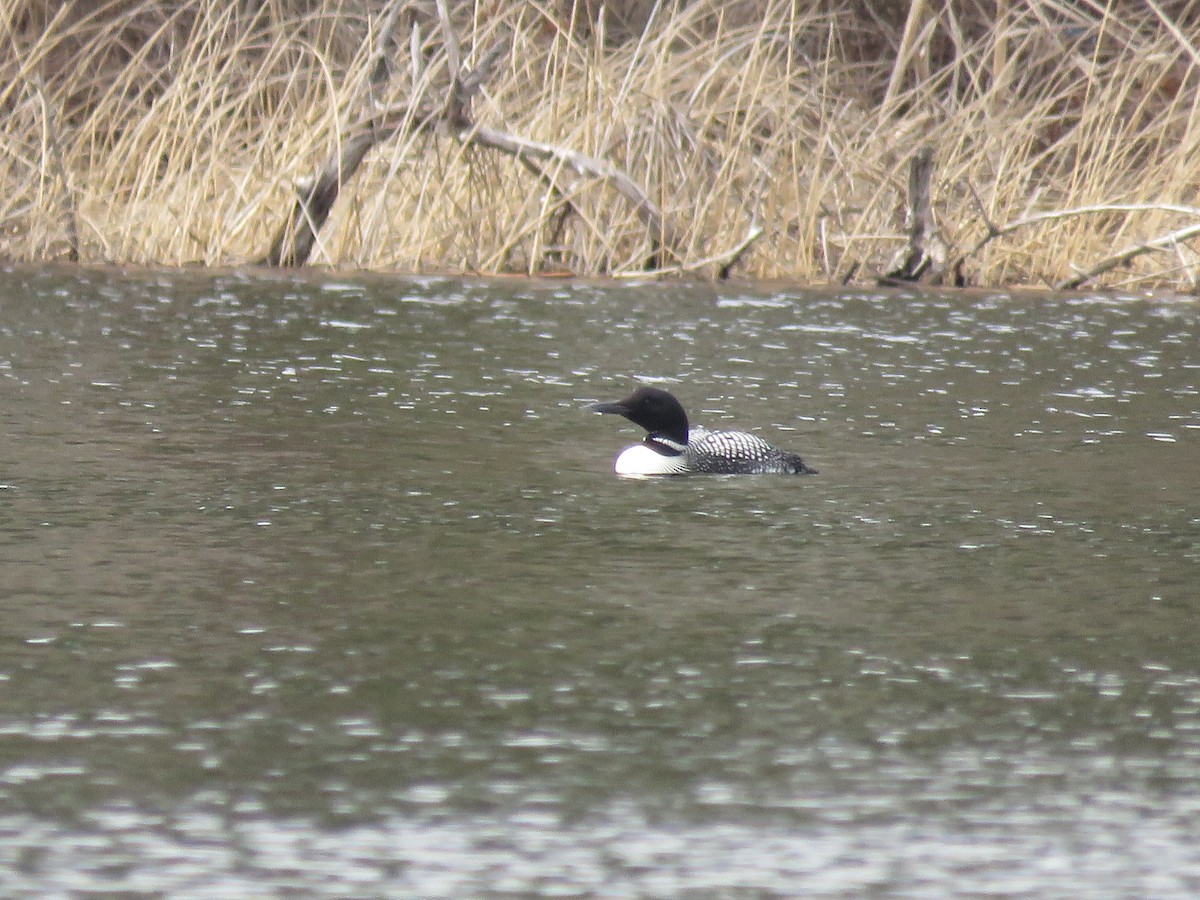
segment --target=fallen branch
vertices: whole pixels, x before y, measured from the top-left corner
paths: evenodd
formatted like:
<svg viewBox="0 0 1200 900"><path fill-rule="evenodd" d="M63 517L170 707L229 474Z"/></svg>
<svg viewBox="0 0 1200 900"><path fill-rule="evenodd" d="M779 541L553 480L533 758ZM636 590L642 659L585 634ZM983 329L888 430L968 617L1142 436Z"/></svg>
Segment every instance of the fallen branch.
<svg viewBox="0 0 1200 900"><path fill-rule="evenodd" d="M458 136L464 143L481 145L504 152L523 162L533 159L566 165L579 174L603 180L629 200L640 220L646 225L655 249L652 259L659 262L651 268L661 267L661 257L665 251L675 255L672 248L678 246L678 239L665 223L662 213L633 179L612 164L579 152L524 138L482 125L478 125Z"/></svg>
<svg viewBox="0 0 1200 900"><path fill-rule="evenodd" d="M1130 262L1135 258L1146 253L1167 249L1191 238L1200 236L1200 224L1193 224L1145 242L1134 244L1109 257L1068 279L1058 282L1053 286L1058 290L1074 290L1098 276Z"/></svg>
<svg viewBox="0 0 1200 900"><path fill-rule="evenodd" d="M315 243L317 234L327 219L343 185L353 177L368 152L379 143L389 139L402 130L424 131L444 122L460 127L467 124L466 114L470 99L482 86L507 47L507 41L498 40L485 52L478 65L463 77L455 80L450 99L442 108L427 102L417 109L404 105L392 106L373 114L353 128L338 152L334 153L311 182L299 186L299 195L290 218L277 234L261 264L278 267L294 267L306 264ZM374 62L372 71L379 72L379 62Z"/></svg>
<svg viewBox="0 0 1200 900"><path fill-rule="evenodd" d="M351 137L343 143L341 150L329 159L314 179L303 185L298 185L298 196L290 218L278 232L261 264L276 267L297 267L306 263L316 242L316 235L326 220L344 184L353 176L367 153L382 138L376 130L369 129Z"/></svg>
<svg viewBox="0 0 1200 900"><path fill-rule="evenodd" d="M972 186L972 191L986 226L986 233L976 244L956 259L954 267L959 272L967 260L995 239L1008 235L1022 228L1084 216L1110 213L1163 212L1200 218L1200 208L1170 204L1103 204L1048 211L1020 218L998 226L987 217L982 203ZM1133 245L1093 267L1059 283L1055 287L1066 289L1079 286L1098 275L1102 274L1143 253L1162 249L1172 243L1195 236L1200 226L1188 226L1179 230L1150 241Z"/></svg>
<svg viewBox="0 0 1200 900"><path fill-rule="evenodd" d="M638 273L618 274L617 277L636 278L683 274L697 271L710 266L717 266L717 280L727 280L733 268L741 259L757 239L765 232L764 227L752 222L745 237L732 247L720 253L701 259L684 262L671 266L643 271Z"/></svg>
<svg viewBox="0 0 1200 900"><path fill-rule="evenodd" d="M752 223L745 237L725 254L725 260L718 270L717 278L722 281L728 280L734 267L738 264L750 247L766 230L756 223Z"/></svg>
<svg viewBox="0 0 1200 900"><path fill-rule="evenodd" d="M315 244L317 234L325 222L343 186L356 172L368 151L389 134L373 124L352 131L337 152L329 158L311 181L297 185L298 196L290 216L276 234L267 253L259 262L272 267L297 267L306 263ZM386 55L386 48L403 3L396 0L385 14L370 57L368 92L373 103L375 93L390 76Z"/></svg>
<svg viewBox="0 0 1200 900"><path fill-rule="evenodd" d="M1014 220L998 226L988 222L988 234L964 254L964 258L976 252L992 240L1012 233L1021 228L1086 215L1111 213L1150 212L1163 212L1200 217L1200 208L1187 206L1166 204L1100 204L1039 213Z"/></svg>
<svg viewBox="0 0 1200 900"><path fill-rule="evenodd" d="M299 266L305 264L342 188L355 174L369 150L399 133L448 128L461 143L491 148L511 155L556 194L567 212L577 212L544 164L564 165L582 176L604 181L628 200L647 229L653 250L646 262L646 269L661 269L669 258L680 259L675 249L681 244L660 210L630 176L608 162L582 153L525 138L473 122L470 112L471 98L480 90L507 49L507 40L496 41L481 57L479 64L465 74L461 69L461 51L445 0L437 0L436 9L450 81L442 104L398 105L375 112L350 129L340 148L326 162L311 181L301 186L290 217L277 233L261 263L272 266ZM390 70L383 52L397 17L398 4L386 14L370 60L370 89L372 97Z"/></svg>

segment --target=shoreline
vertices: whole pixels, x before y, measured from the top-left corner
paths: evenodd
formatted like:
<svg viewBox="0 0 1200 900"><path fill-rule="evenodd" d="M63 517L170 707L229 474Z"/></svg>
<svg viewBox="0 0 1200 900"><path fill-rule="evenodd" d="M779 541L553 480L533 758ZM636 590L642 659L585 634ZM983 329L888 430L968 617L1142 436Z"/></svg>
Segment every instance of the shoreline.
<svg viewBox="0 0 1200 900"><path fill-rule="evenodd" d="M757 295L801 293L868 296L902 299L908 295L935 296L968 300L997 295L1014 298L1069 297L1107 302L1199 303L1200 299L1193 293L1143 283L1135 288L1096 285L1086 289L1060 290L1051 286L1018 284L998 285L935 286L919 284L828 283L785 278L757 278L740 275L721 281L696 276L684 277L551 274L497 273L477 273L448 270L410 271L314 265L290 268L272 267L256 263L217 265L196 264L178 265L84 261L0 261L0 275L72 277L85 277L90 274L122 280L138 280L156 277L239 278L255 281L279 283L350 280L369 282L430 282L527 284L539 289L574 285L599 288L634 288L655 286L684 289L706 289L718 294L746 291Z"/></svg>
<svg viewBox="0 0 1200 900"><path fill-rule="evenodd" d="M305 17L283 0L256 17L207 0L142 5L143 19L64 14L19 33L0 102L9 112L10 164L0 171L0 261L43 264L73 255L88 265L237 268L261 258L322 165L342 160L352 136L374 128L360 164L334 179L334 200L316 232L309 266L334 271L639 280L648 259L671 263L658 277L709 280L730 273L739 281L871 288L907 250L908 164L925 147L932 151L929 212L947 272L958 259L969 287L1038 290L1085 275L1080 291L1193 293L1200 282L1200 155L1200 117L1191 112L1200 77L1179 37L1180 22L1134 8L1067 20L1012 9L1004 22L953 23L945 11L924 10L922 46L904 44L906 20L879 40L879 58L864 60L858 23L772 0L727 4L703 0L653 16L638 39L613 40L519 3L464 3L451 22L409 20L379 3L364 16L335 7ZM468 76L489 57L493 66L455 112L437 106L455 98L449 58ZM110 61L122 40L136 48L130 59ZM52 65L66 47L77 51L71 67ZM517 141L480 143L485 130ZM382 57L393 67L385 80L375 76Z"/></svg>

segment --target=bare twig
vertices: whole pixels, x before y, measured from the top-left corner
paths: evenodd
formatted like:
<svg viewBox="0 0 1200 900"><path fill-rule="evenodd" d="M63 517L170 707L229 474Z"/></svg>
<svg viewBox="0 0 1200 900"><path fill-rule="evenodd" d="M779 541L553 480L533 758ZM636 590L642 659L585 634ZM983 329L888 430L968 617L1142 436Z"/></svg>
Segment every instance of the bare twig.
<svg viewBox="0 0 1200 900"><path fill-rule="evenodd" d="M415 109L401 104L376 111L352 128L340 146L309 182L297 186L298 195L290 217L278 231L261 263L272 267L291 267L304 265L311 255L318 233L327 219L344 185L354 176L366 155L375 145L389 138L402 128L425 129L439 113L427 105ZM372 98L392 71L386 60L387 44L405 3L395 2L386 12L381 22L369 64L370 81L368 89Z"/></svg>
<svg viewBox="0 0 1200 900"><path fill-rule="evenodd" d="M291 267L304 265L310 256L318 233L325 222L343 186L353 177L369 150L396 130L399 124L388 127L383 120L402 122L412 119L412 112L405 108L402 116L396 116L396 109L386 110L353 129L341 145L309 182L297 186L298 196L291 215L277 233L266 255L260 260L260 264L276 267ZM405 3L395 0L383 16L368 65L369 80L367 90L372 106L377 93L390 78L391 68L387 60L388 42ZM429 117L421 116L422 123Z"/></svg>

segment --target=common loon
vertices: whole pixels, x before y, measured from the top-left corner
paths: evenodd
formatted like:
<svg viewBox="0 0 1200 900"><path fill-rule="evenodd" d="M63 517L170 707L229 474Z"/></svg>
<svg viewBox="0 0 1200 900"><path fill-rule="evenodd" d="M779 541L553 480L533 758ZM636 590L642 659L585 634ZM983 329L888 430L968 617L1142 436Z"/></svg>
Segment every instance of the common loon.
<svg viewBox="0 0 1200 900"><path fill-rule="evenodd" d="M680 402L669 392L657 388L642 386L620 401L591 404L589 408L599 412L617 414L646 429L649 433L643 441L622 451L615 461L616 474L643 476L699 474L817 474L816 470L808 467L798 455L777 449L755 435L737 431L713 431L700 427L689 427L688 418Z"/></svg>

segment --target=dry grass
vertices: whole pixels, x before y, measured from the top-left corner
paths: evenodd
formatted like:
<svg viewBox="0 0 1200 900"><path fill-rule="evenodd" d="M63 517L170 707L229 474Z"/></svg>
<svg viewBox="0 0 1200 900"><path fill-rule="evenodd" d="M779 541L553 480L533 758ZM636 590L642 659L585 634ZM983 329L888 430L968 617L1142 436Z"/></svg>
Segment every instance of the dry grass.
<svg viewBox="0 0 1200 900"><path fill-rule="evenodd" d="M1200 56L1177 12L1149 2L1122 5L1082 0L994 0L988 12L933 0L899 5L896 19L872 23L835 3L700 0L650 9L641 36L608 35L602 25L571 20L571 3L479 1L456 4L464 50L481 50L499 33L511 34L512 51L475 105L480 122L610 160L640 182L682 236L685 259L703 259L739 243L753 221L766 229L738 270L752 276L822 281L882 272L902 245L907 162L920 145L936 148L935 208L944 235L965 260L970 281L983 284L1056 283L1126 247L1200 222ZM0 0L0 259L37 260L65 257L76 243L82 261L177 265L242 263L260 257L292 203L296 183L311 174L366 111L370 36L379 9L347 0L242 4L203 0L58 4ZM380 145L339 200L312 259L319 265L407 270L637 272L652 246L643 226L622 198L605 186L558 173L575 210L559 228L561 200L508 157L413 132ZM1181 241L1105 274L1106 284L1193 289L1200 275L1194 246ZM384 103L437 89L437 64L415 83L406 31ZM1027 217L1034 220L985 242L989 229ZM1034 214L1086 207L1104 208L1055 217Z"/></svg>

